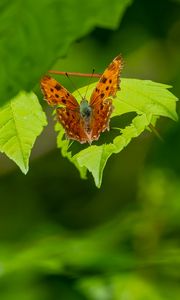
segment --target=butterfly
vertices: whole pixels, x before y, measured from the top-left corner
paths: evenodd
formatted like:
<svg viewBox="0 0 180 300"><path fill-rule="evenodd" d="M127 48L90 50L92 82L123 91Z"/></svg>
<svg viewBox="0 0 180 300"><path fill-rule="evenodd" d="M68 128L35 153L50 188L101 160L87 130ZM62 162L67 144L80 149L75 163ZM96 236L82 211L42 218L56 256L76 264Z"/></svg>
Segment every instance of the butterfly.
<svg viewBox="0 0 180 300"><path fill-rule="evenodd" d="M90 145L94 140L98 140L101 133L109 129L109 123L113 108L112 100L116 95L117 92L120 88L120 74L123 64L122 57L119 55L112 61L101 76L98 83L93 91L89 103L86 98L82 98L80 105L72 94L58 82L54 79L47 75L42 78L40 83L42 92L47 103L52 106L61 106L56 108L57 119L64 128L67 138L78 141L82 144L88 142Z"/></svg>

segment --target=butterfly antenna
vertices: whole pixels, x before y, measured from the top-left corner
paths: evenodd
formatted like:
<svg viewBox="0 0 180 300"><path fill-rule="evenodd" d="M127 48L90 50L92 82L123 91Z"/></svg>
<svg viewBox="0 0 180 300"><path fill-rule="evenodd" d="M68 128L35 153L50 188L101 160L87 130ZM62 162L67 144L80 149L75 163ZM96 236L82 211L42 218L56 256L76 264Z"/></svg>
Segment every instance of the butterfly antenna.
<svg viewBox="0 0 180 300"><path fill-rule="evenodd" d="M69 76L67 72L65 74L66 76L70 81L73 87L78 93L82 100L83 98L76 86Z"/></svg>
<svg viewBox="0 0 180 300"><path fill-rule="evenodd" d="M84 98L86 99L87 94L89 87L90 84L94 74L95 70L94 68L92 71L92 73L88 82L88 83L85 94Z"/></svg>

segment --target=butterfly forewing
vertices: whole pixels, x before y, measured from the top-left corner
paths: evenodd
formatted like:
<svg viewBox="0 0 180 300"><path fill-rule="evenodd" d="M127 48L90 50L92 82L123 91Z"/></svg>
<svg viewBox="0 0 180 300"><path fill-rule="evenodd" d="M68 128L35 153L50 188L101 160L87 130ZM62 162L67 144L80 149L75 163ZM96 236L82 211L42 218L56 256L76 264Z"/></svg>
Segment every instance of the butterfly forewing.
<svg viewBox="0 0 180 300"><path fill-rule="evenodd" d="M56 80L49 76L44 76L41 80L41 88L45 98L49 105L53 106L58 105L63 105L70 109L76 109L80 106L79 105L77 101L73 95L58 82Z"/></svg>
<svg viewBox="0 0 180 300"><path fill-rule="evenodd" d="M119 86L120 80L119 78L121 69L122 69L122 60L121 56L117 56L112 62L106 69L102 75L93 92L90 99L90 104L93 110L92 121L91 120L92 128L92 139L98 139L101 132L106 131L104 130L109 129L109 122L111 114L113 110L112 100L108 97L115 97L118 90L119 90Z"/></svg>
<svg viewBox="0 0 180 300"><path fill-rule="evenodd" d="M114 59L106 69L100 78L99 82L97 83L96 87L93 92L90 99L90 104L92 107L98 105L105 99L109 97L115 97L117 92L120 88L119 86L120 82L120 72L123 66L122 57L119 55Z"/></svg>

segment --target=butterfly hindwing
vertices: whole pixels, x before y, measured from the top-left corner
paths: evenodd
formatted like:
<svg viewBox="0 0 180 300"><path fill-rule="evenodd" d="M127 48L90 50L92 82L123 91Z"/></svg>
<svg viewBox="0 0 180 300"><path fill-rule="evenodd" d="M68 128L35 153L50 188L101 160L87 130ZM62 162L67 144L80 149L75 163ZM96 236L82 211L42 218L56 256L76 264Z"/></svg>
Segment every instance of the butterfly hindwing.
<svg viewBox="0 0 180 300"><path fill-rule="evenodd" d="M65 130L67 138L79 141L80 143L84 143L88 142L88 138L87 134L84 129L84 121L82 117L81 116L79 111L69 110L69 109L65 107L63 108L58 108L56 109L57 117L58 120L61 124Z"/></svg>
<svg viewBox="0 0 180 300"><path fill-rule="evenodd" d="M112 99L108 98L107 97L99 106L99 108L93 110L93 113L91 123L91 128L92 128L91 132L92 140L98 140L100 133L105 131L107 128L109 131L109 124L110 116L113 110Z"/></svg>

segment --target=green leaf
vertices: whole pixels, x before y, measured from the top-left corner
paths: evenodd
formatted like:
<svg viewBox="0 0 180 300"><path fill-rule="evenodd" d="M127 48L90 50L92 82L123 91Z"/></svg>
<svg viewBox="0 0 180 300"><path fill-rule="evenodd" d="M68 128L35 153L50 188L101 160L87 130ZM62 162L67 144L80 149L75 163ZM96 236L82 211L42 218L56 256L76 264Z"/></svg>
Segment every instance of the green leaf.
<svg viewBox="0 0 180 300"><path fill-rule="evenodd" d="M21 92L13 99L5 105L0 109L0 152L4 153L18 165L22 171L22 172L26 174L28 170L28 165L30 153L35 141L37 136L42 132L44 126L47 124L45 115L41 107L35 94L31 92L32 93Z"/></svg>
<svg viewBox="0 0 180 300"><path fill-rule="evenodd" d="M118 153L124 149L130 142L134 138L139 136L151 124L155 124L158 117L163 116L171 118L173 120L179 120L176 111L176 103L177 99L168 89L170 86L145 80L129 79L121 79L121 90L117 93L117 97L113 101L115 109L112 116L120 116L123 114L131 112L135 112L137 115L128 126L123 129L119 129L119 134L115 137L111 143L99 145L93 145L86 148L73 155L66 150L70 148L69 141L63 139L64 131L61 126L59 128L58 143L58 147L61 148L62 154L70 159L80 171L83 167L83 172L87 170L92 173L97 187L100 187L102 182L103 171L109 157L113 154ZM89 98L92 91L96 84L94 83L89 86L87 98ZM84 87L78 90L84 96L87 87ZM78 100L79 96L76 90L74 95Z"/></svg>
<svg viewBox="0 0 180 300"><path fill-rule="evenodd" d="M90 146L84 150L80 151L77 155L74 156L75 161L77 161L81 168L85 168L89 170L92 174L94 178L96 186L100 187L102 179L103 171L107 161L111 154L113 153L114 147L111 143L107 145L105 144L101 146Z"/></svg>
<svg viewBox="0 0 180 300"><path fill-rule="evenodd" d="M173 120L177 121L178 117L176 111L176 104L177 98L167 89L172 87L171 86L159 83L154 82L149 80L127 79L121 79L121 91L118 92L116 100L114 104L115 106L115 110L114 115L120 115L120 114L133 111L139 114L152 114L155 116L163 116L171 118Z"/></svg>
<svg viewBox="0 0 180 300"><path fill-rule="evenodd" d="M0 74L0 79L1 83L0 88L1 101L9 100L13 97L21 90L26 90L30 91L36 85L40 78L54 63L58 57L65 54L70 44L74 41L90 32L96 27L100 27L112 29L117 28L125 10L131 4L132 0L112 0L110 3L109 0L92 0L87 2L83 0L76 1L72 0L41 0L37 1L33 0L22 1L16 0L13 1L1 0L0 7L0 59L1 63Z"/></svg>

